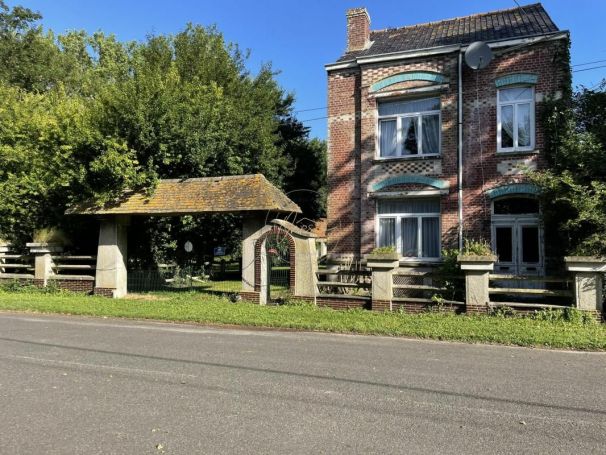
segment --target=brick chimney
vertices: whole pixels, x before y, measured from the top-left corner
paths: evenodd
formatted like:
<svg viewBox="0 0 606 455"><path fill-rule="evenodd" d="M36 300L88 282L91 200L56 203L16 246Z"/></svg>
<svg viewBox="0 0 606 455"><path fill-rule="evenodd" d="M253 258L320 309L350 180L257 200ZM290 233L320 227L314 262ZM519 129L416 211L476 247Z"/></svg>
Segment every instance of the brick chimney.
<svg viewBox="0 0 606 455"><path fill-rule="evenodd" d="M347 20L347 52L361 50L366 48L370 41L370 18L366 9L367 8L353 8L348 10L346 14Z"/></svg>

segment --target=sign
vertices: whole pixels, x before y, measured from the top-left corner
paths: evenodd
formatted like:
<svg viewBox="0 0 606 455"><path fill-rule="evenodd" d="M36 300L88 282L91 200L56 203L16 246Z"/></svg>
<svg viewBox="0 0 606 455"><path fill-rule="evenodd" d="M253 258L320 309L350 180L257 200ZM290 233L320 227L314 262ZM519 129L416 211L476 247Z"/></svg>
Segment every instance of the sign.
<svg viewBox="0 0 606 455"><path fill-rule="evenodd" d="M186 241L184 245L184 248L187 253L191 253L193 250L193 246L192 242L188 241Z"/></svg>
<svg viewBox="0 0 606 455"><path fill-rule="evenodd" d="M214 256L225 256L226 254L226 247L222 246L217 246L219 247L214 247Z"/></svg>

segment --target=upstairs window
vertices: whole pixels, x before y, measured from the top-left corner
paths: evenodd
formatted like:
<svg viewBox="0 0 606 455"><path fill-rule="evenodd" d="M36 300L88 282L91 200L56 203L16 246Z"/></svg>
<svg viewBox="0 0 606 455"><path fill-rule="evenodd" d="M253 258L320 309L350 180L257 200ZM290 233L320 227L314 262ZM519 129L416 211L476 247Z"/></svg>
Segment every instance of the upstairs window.
<svg viewBox="0 0 606 455"><path fill-rule="evenodd" d="M535 116L534 89L531 87L517 87L498 90L497 99L498 104L497 115L497 150L501 152L530 151L534 149L535 135Z"/></svg>
<svg viewBox="0 0 606 455"><path fill-rule="evenodd" d="M440 111L440 98L429 98L429 99L403 100L380 102L378 107L379 121L379 157L384 158L406 157L424 155L440 155L441 122Z"/></svg>

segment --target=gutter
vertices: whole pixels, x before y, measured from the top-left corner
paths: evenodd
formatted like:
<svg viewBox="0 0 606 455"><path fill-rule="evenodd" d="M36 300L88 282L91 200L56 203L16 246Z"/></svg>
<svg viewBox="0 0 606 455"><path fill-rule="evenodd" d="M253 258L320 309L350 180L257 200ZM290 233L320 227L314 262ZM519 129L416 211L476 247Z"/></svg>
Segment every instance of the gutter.
<svg viewBox="0 0 606 455"><path fill-rule="evenodd" d="M401 60L426 56L445 54L460 51L465 51L469 45L448 45L429 48L382 54L371 56L362 56L345 61L331 63L324 65L327 71L337 70L356 67L365 64L378 63L397 60ZM537 35L520 38L487 42L488 46L492 49L518 45L523 46L537 42L552 40L564 39L569 37L569 31L565 30L537 36Z"/></svg>
<svg viewBox="0 0 606 455"><path fill-rule="evenodd" d="M463 50L459 48L458 59L458 114L457 118L458 128L458 157L457 164L458 206L458 242L459 250L463 251L463 105L462 70Z"/></svg>

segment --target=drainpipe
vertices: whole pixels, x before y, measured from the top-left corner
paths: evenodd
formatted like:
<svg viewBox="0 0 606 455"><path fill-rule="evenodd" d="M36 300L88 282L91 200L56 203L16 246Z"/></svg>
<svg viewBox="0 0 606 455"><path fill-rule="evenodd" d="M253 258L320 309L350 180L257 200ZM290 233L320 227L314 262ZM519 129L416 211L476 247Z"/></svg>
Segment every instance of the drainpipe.
<svg viewBox="0 0 606 455"><path fill-rule="evenodd" d="M463 111L462 66L463 53L459 48L458 59L458 174L457 178L458 188L458 230L459 250L463 250Z"/></svg>

